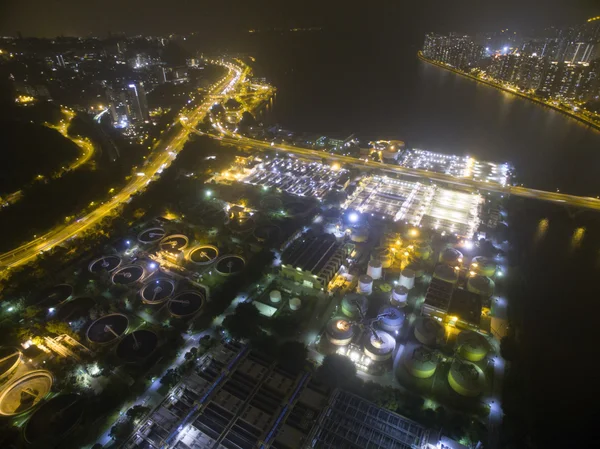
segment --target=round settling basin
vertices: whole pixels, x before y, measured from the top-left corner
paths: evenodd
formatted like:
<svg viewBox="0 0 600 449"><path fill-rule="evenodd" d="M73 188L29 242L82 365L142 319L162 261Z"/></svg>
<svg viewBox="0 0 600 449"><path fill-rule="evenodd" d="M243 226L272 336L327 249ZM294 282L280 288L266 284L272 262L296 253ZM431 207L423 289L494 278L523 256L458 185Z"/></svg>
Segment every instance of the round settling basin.
<svg viewBox="0 0 600 449"><path fill-rule="evenodd" d="M110 314L99 318L91 324L87 331L87 339L92 343L101 345L113 343L121 337L126 331L129 325L129 320L124 314Z"/></svg>

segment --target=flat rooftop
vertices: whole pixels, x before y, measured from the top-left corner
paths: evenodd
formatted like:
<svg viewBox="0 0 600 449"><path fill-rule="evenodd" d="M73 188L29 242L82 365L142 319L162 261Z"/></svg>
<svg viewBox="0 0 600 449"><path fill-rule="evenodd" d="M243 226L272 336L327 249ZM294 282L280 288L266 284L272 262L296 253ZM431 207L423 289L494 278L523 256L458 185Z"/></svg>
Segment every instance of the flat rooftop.
<svg viewBox="0 0 600 449"><path fill-rule="evenodd" d="M419 424L407 418L379 407L372 403L350 393L340 390L336 390L331 397L328 405L321 414L317 424L313 429L309 437L309 447L313 448L350 449L366 448L373 449L411 449L422 446L427 442L429 434L428 430Z"/></svg>

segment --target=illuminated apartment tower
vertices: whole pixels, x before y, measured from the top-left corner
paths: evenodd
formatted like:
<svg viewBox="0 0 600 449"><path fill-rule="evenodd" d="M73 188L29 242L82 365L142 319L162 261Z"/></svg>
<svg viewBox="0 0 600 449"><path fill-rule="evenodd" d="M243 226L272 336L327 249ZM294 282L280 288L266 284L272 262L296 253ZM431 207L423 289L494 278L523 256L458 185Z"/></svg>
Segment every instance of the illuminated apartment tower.
<svg viewBox="0 0 600 449"><path fill-rule="evenodd" d="M145 90L142 82L138 82L136 83L130 83L127 87L127 98L128 114L131 119L140 122L148 120L148 109Z"/></svg>

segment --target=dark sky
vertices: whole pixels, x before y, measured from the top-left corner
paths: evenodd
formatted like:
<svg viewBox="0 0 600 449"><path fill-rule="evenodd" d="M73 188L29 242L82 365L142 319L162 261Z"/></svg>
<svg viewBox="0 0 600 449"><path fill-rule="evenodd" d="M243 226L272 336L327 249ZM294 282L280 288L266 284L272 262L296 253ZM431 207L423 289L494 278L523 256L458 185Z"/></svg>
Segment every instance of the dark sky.
<svg viewBox="0 0 600 449"><path fill-rule="evenodd" d="M2 0L0 7L0 34L13 35L19 30L24 36L91 35L104 36L108 31L117 32L152 34L176 32L182 33L204 29L216 32L228 30L275 26L312 26L365 28L365 32L375 32L383 28L388 31L395 27L437 31L455 30L468 32L490 30L506 27L524 30L528 28L579 23L592 16L600 15L600 0L370 0L366 1L312 0L296 1L290 0L51 0Z"/></svg>

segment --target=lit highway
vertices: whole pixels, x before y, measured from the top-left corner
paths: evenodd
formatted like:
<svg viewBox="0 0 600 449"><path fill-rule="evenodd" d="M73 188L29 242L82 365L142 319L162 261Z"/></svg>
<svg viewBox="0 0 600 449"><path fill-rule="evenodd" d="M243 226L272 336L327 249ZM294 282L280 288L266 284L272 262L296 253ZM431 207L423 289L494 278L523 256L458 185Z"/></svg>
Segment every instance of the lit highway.
<svg viewBox="0 0 600 449"><path fill-rule="evenodd" d="M497 183L457 177L442 173L395 165L391 165L373 161L340 155L333 155L327 152L283 144L274 144L261 140L254 139L242 136L225 128L222 124L217 122L213 124L214 129L220 132L220 135L206 134L189 127L189 131L202 135L206 135L220 140L225 143L237 146L274 150L290 153L318 161L323 158L343 164L348 164L364 168L375 169L385 173L423 178L462 188L499 193L561 204L574 207L596 210L600 210L600 199L566 194L558 192L552 192L517 186L503 186ZM269 90L265 90L259 94L270 94Z"/></svg>
<svg viewBox="0 0 600 449"><path fill-rule="evenodd" d="M105 218L130 199L132 195L140 192L173 161L186 142L189 134L189 127L182 127L178 133L166 141L159 141L153 150L141 172L130 180L121 191L92 211L81 217L74 222L50 231L15 249L0 255L0 267L4 268L19 266L33 259L39 254L75 237L80 233L95 225ZM228 74L211 89L202 103L193 110L180 118L187 123L190 128L195 127L203 118L218 96L225 94L237 88L238 84L244 81L249 71L249 67L241 68L230 63L217 62L228 69Z"/></svg>

